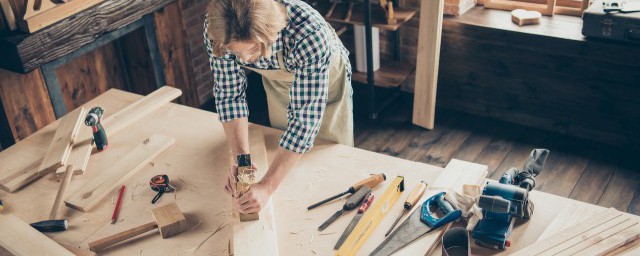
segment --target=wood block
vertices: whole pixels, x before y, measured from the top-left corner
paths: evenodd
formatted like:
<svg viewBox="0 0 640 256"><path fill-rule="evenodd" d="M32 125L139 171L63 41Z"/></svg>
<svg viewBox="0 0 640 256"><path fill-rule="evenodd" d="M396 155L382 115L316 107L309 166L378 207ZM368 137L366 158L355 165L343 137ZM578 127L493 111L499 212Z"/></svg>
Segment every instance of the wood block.
<svg viewBox="0 0 640 256"><path fill-rule="evenodd" d="M44 9L40 12L33 11L33 8L27 8L28 11L23 19L18 24L21 30L28 33L32 33L63 19L67 17L82 11L91 7L104 1L105 0L86 0L82 1L72 1L64 4L54 5L55 6ZM42 3L48 3L52 5L51 1L45 0Z"/></svg>
<svg viewBox="0 0 640 256"><path fill-rule="evenodd" d="M85 108L81 107L73 111L62 117L48 150L39 168L39 172L49 172L65 165L70 153L73 142L78 133L81 124L86 113Z"/></svg>
<svg viewBox="0 0 640 256"><path fill-rule="evenodd" d="M75 255L45 235L30 226L14 215L2 214L4 215L0 215L0 226L3 230L0 234L0 246L12 254L17 256L40 255L72 256Z"/></svg>
<svg viewBox="0 0 640 256"><path fill-rule="evenodd" d="M190 228L189 227L185 217L178 207L176 203L175 202L156 208L152 210L152 214L163 238L168 238L183 232Z"/></svg>
<svg viewBox="0 0 640 256"><path fill-rule="evenodd" d="M523 9L533 11L537 11L544 15L549 16L553 16L556 3L556 0L547 0L547 4L542 4L523 2L504 0L485 0L484 7L487 8L494 9L505 10L509 11L517 9Z"/></svg>
<svg viewBox="0 0 640 256"><path fill-rule="evenodd" d="M89 243L90 250L94 252L100 251L104 249L129 239L158 228L160 231L162 238L168 238L183 232L190 228L187 223L185 217L175 202L162 206L158 207L152 210L152 214L154 221L111 235Z"/></svg>
<svg viewBox="0 0 640 256"><path fill-rule="evenodd" d="M542 16L540 12L534 11L529 11L521 9L516 9L511 12L512 22L520 26L526 25L539 24L541 16Z"/></svg>
<svg viewBox="0 0 640 256"><path fill-rule="evenodd" d="M182 91L176 88L169 86L164 86L141 99L131 104L117 112L110 115L106 113L102 121L104 127L108 137L110 137L147 115L182 95ZM75 174L84 174L93 147L92 138L92 133L90 129L83 129L79 135L77 140L79 145L73 148L68 164L72 164L76 167ZM64 169L58 169L55 174L61 178L64 174Z"/></svg>
<svg viewBox="0 0 640 256"><path fill-rule="evenodd" d="M262 255L278 255L278 247L277 236L275 226L275 218L273 212L273 198L267 204L261 211L259 220L244 222L240 222L233 227L233 254L237 256ZM258 168L258 175L264 175L268 167L268 163L264 137L263 133L256 129L249 128L250 139L250 150L253 162Z"/></svg>
<svg viewBox="0 0 640 256"><path fill-rule="evenodd" d="M65 204L72 208L85 212L91 209L112 191L148 164L155 158L176 142L173 138L158 134L154 134L113 165L109 170L106 170L98 176L89 181L65 200Z"/></svg>

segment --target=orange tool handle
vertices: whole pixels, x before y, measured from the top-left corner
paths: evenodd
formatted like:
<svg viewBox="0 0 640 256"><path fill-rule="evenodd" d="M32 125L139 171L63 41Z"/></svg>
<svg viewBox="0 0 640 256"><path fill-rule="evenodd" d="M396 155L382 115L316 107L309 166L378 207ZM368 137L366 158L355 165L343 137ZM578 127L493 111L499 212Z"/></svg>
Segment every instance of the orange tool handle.
<svg viewBox="0 0 640 256"><path fill-rule="evenodd" d="M374 175L373 175L366 179L360 181L352 186L354 189L354 191L356 191L362 187L363 185L367 185L368 187L372 189L378 185L379 184L386 180L386 176L382 173Z"/></svg>
<svg viewBox="0 0 640 256"><path fill-rule="evenodd" d="M426 190L428 186L428 184L423 181L421 181L410 193L407 198L404 204L404 208L409 211L419 200L422 196Z"/></svg>

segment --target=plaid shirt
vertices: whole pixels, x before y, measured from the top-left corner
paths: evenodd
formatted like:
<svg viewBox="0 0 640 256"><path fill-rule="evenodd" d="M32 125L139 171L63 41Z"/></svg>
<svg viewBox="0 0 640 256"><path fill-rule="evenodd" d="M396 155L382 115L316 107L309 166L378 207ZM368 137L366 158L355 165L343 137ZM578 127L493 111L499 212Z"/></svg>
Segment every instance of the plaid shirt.
<svg viewBox="0 0 640 256"><path fill-rule="evenodd" d="M260 57L255 63L245 63L238 57L227 51L221 56L216 56L212 54L211 44L207 36L208 22L205 18L204 27L204 36L209 58L210 67L214 76L213 92L220 120L224 122L248 116L248 111L245 92L247 84L245 71L240 67L245 66L254 68L271 70L283 67L294 74L294 80L289 90L290 102L287 110L288 120L288 127L279 141L279 145L288 150L299 153L305 153L313 146L313 142L319 131L324 111L327 103L329 80L329 60L333 54L343 54L346 60L349 53L336 36L332 28L317 11L307 4L299 0L280 0L286 7L289 20L288 26L279 33L277 41L271 45L272 54L270 58ZM276 53L282 51L284 63L279 63ZM351 76L350 66L347 64L348 76Z"/></svg>

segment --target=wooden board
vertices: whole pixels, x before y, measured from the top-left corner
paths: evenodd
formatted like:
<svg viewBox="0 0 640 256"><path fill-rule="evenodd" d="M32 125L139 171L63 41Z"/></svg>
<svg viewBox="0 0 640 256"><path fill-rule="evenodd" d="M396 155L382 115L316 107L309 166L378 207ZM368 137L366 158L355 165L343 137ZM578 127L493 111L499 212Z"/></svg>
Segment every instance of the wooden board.
<svg viewBox="0 0 640 256"><path fill-rule="evenodd" d="M553 16L556 4L556 0L547 0L545 4L539 4L523 2L516 1L500 0L485 0L484 4L485 8L504 10L511 11L517 9L524 9L530 11L537 11L544 15L549 16Z"/></svg>
<svg viewBox="0 0 640 256"><path fill-rule="evenodd" d="M464 161L456 159L452 159L447 165L442 173L431 185L421 200L419 200L417 205L421 205L428 198L442 191L452 190L462 194L463 190L463 185L467 184L478 185L482 184L487 173L487 166ZM437 243L440 236L440 232L432 232L423 236L395 253L398 255L424 255L432 244ZM400 223L401 223L407 218L416 210L420 210L420 207L415 207L412 211L404 216Z"/></svg>
<svg viewBox="0 0 640 256"><path fill-rule="evenodd" d="M112 136L127 127L132 123L142 118L181 95L181 90L168 86L164 86L143 98L135 102L123 109L118 111L111 115L107 112L103 118L102 123L108 138ZM91 130L83 130L78 137L79 145L75 147L71 154L70 160L69 164L76 166L80 166L73 172L76 174L84 174L93 147ZM64 169L60 168L56 172L59 178L64 175ZM110 111L106 108L105 111Z"/></svg>
<svg viewBox="0 0 640 256"><path fill-rule="evenodd" d="M275 256L279 255L274 213L273 204L273 200L270 200L264 208L259 213L260 217L258 220L239 222L234 225L233 240L233 254L237 256L264 255L271 255ZM252 161L258 166L258 172L256 180L261 180L268 168L269 164L266 150L264 133L257 129L250 129L249 135L250 149ZM252 127L256 128L254 124Z"/></svg>
<svg viewBox="0 0 640 256"><path fill-rule="evenodd" d="M86 0L82 1L72 1L62 4L57 5L41 12L34 12L30 6L26 6L27 10L23 21L22 19L18 24L20 29L25 32L32 33L75 14L91 7L104 1L105 0ZM40 0L44 3L48 3L53 4L48 0Z"/></svg>
<svg viewBox="0 0 640 256"><path fill-rule="evenodd" d="M444 0L439 0L435 1L424 1L420 8L421 18L419 22L419 31L416 70L416 76L414 92L413 123L419 126L429 129L433 129L434 127L436 96L438 76L443 13Z"/></svg>
<svg viewBox="0 0 640 256"><path fill-rule="evenodd" d="M82 106L64 116L61 119L48 150L43 159L38 170L39 171L38 176L42 173L46 174L47 173L65 165L71 151L72 145L80 129L86 114L86 111Z"/></svg>
<svg viewBox="0 0 640 256"><path fill-rule="evenodd" d="M73 256L74 254L46 236L33 228L16 216L7 214L0 214L0 225L4 231L0 233L0 246L12 254L17 256L40 255L65 256Z"/></svg>
<svg viewBox="0 0 640 256"><path fill-rule="evenodd" d="M636 217L611 208L586 220L564 229L539 241L524 248L512 255L539 255L544 254L552 255L556 253L562 253L566 252L570 254L577 253L586 250L590 252L589 247L598 245L598 250L603 251L600 254L595 252L591 255L601 255L611 251L623 245L627 242L637 238L640 233L640 226ZM615 240L623 239L624 243L620 244L611 241L607 242L611 237ZM624 236L621 238L613 235L624 232ZM636 230L630 234L626 234L627 229ZM603 242L609 246L601 247L599 242Z"/></svg>
<svg viewBox="0 0 640 256"><path fill-rule="evenodd" d="M105 196L127 180L129 178L152 161L172 145L176 141L172 138L158 134L154 134L144 141L136 148L114 164L110 169L106 170L99 176L85 183L83 187L78 190L73 192L71 196L65 200L65 204L70 207L84 212L88 211L101 201Z"/></svg>

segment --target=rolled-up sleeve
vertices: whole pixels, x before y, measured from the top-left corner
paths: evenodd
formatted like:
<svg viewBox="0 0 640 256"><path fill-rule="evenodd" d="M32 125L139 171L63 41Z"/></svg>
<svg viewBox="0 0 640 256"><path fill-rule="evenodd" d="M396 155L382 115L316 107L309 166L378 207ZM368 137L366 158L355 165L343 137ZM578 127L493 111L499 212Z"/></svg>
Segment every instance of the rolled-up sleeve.
<svg viewBox="0 0 640 256"><path fill-rule="evenodd" d="M287 110L288 120L288 127L279 142L280 146L288 150L299 153L304 153L311 149L320 129L322 119L327 102L328 94L330 52L325 39L322 34L318 33L312 33L299 41L299 43L295 49L295 55L297 66L294 71L294 80L289 90L290 102Z"/></svg>
<svg viewBox="0 0 640 256"><path fill-rule="evenodd" d="M247 117L249 113L246 101L246 75L244 71L231 55L227 54L219 57L213 55L211 43L207 35L208 23L205 18L204 27L204 38L205 44L209 58L209 64L214 77L213 84L213 94L215 101L217 111L221 122L226 122L238 118Z"/></svg>

